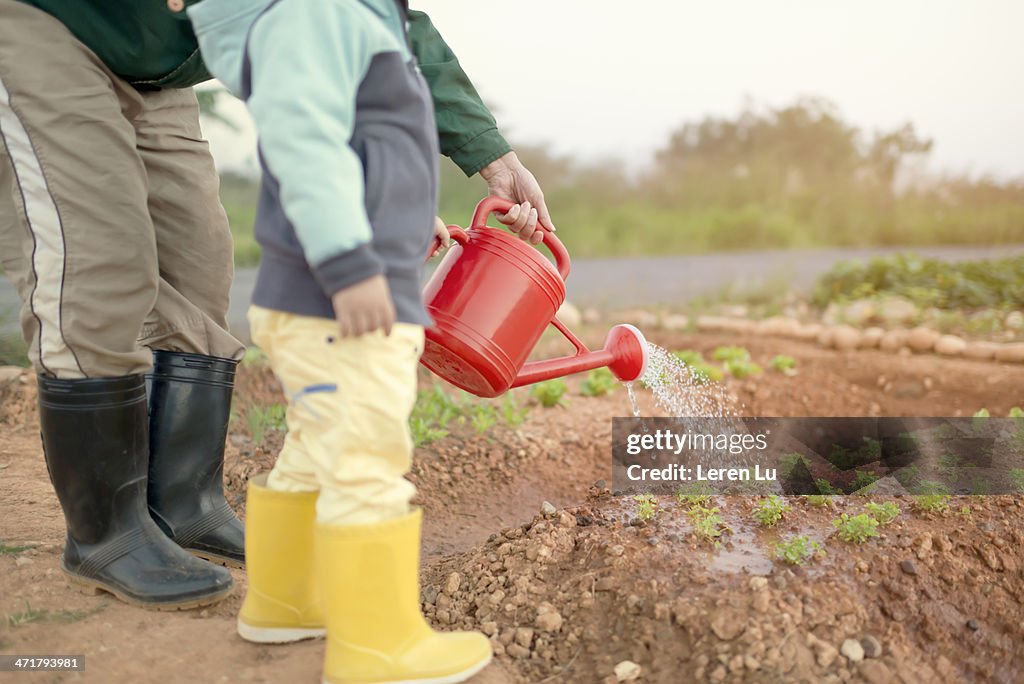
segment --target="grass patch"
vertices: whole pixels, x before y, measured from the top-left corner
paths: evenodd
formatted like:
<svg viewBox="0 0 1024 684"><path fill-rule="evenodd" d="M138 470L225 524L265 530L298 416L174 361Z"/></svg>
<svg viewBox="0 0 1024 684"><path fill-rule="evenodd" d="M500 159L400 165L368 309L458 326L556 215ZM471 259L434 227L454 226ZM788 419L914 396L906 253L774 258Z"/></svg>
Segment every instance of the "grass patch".
<svg viewBox="0 0 1024 684"><path fill-rule="evenodd" d="M568 388L565 382L560 379L552 379L536 384L533 389L531 394L543 407L548 408L565 405L568 401L564 396Z"/></svg>
<svg viewBox="0 0 1024 684"><path fill-rule="evenodd" d="M781 497L776 495L772 495L758 501L755 505L753 513L753 517L763 526L768 527L772 527L779 523L785 516L785 513L790 510L788 503Z"/></svg>
<svg viewBox="0 0 1024 684"><path fill-rule="evenodd" d="M878 529L880 525L877 519L868 514L864 513L853 516L843 513L839 519L831 521L839 536L842 540L851 543L863 543L869 539L880 536Z"/></svg>
<svg viewBox="0 0 1024 684"><path fill-rule="evenodd" d="M660 509L657 500L653 495L647 494L634 495L636 517L643 522L649 522L654 520L660 512Z"/></svg>
<svg viewBox="0 0 1024 684"><path fill-rule="evenodd" d="M589 372L579 388L582 395L592 397L602 396L608 394L618 388L620 384L611 371L606 367L602 367Z"/></svg>
<svg viewBox="0 0 1024 684"><path fill-rule="evenodd" d="M33 545L10 546L0 541L0 554L13 555L35 548Z"/></svg>
<svg viewBox="0 0 1024 684"><path fill-rule="evenodd" d="M104 610L107 606L102 604L90 609L82 610L51 611L44 609L34 609L26 600L25 609L5 615L5 622L9 628L15 628L36 622L46 621L70 624L83 620Z"/></svg>
<svg viewBox="0 0 1024 684"><path fill-rule="evenodd" d="M901 511L898 505L893 502L889 501L881 504L870 502L865 505L866 512L878 522L880 526L885 526L893 522L900 515Z"/></svg>
<svg viewBox="0 0 1024 684"><path fill-rule="evenodd" d="M811 539L805 535L798 535L781 542L777 542L774 546L774 557L792 565L802 565L815 558L825 557L826 552L820 543Z"/></svg>

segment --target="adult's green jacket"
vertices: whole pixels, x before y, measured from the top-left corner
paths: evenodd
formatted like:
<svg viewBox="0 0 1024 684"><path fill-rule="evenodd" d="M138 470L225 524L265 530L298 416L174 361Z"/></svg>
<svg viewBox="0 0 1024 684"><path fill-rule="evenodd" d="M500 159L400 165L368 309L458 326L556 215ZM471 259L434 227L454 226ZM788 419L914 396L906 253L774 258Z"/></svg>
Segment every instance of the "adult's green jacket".
<svg viewBox="0 0 1024 684"><path fill-rule="evenodd" d="M187 13L169 10L166 0L22 0L56 17L116 74L140 89L185 88L212 78L203 62ZM424 76L430 86L435 106L441 152L452 159L468 176L512 149L497 129L495 121L453 53L423 12L409 11L409 38Z"/></svg>

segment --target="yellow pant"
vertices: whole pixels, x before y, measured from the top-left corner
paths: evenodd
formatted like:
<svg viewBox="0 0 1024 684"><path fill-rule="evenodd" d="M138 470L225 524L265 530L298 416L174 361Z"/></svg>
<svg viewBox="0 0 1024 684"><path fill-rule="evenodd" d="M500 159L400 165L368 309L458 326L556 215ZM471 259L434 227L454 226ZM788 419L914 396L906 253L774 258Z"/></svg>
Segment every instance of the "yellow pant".
<svg viewBox="0 0 1024 684"><path fill-rule="evenodd" d="M349 525L375 523L407 515L416 488L403 477L410 469L413 446L407 422L416 398L416 372L424 341L422 326L396 323L389 337L378 331L358 338L340 339L335 321L298 315L252 306L248 314L253 342L267 354L273 369L282 384L288 401L286 416L288 431L284 446L267 481L267 488L282 491L321 491L317 501L317 519L320 523Z"/></svg>

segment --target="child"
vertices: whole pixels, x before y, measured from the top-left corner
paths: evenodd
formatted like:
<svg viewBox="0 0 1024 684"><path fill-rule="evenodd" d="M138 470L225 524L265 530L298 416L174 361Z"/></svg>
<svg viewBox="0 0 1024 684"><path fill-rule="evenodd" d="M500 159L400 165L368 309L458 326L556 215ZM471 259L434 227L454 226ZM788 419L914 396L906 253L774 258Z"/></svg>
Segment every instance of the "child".
<svg viewBox="0 0 1024 684"><path fill-rule="evenodd" d="M255 234L264 249L249 315L253 340L266 352L289 397L287 441L268 478L249 483L246 546L249 588L238 622L239 635L253 642L285 642L327 634L324 682L462 682L486 666L492 656L489 641L478 633L434 633L419 611L420 511L409 506L415 488L405 479L413 449L406 422L416 397L416 371L428 319L420 296L421 266L431 238L437 199L437 135L429 92L412 59L405 33L405 4L389 0L206 0L189 8L206 64L227 87L245 98L258 130L263 177Z"/></svg>

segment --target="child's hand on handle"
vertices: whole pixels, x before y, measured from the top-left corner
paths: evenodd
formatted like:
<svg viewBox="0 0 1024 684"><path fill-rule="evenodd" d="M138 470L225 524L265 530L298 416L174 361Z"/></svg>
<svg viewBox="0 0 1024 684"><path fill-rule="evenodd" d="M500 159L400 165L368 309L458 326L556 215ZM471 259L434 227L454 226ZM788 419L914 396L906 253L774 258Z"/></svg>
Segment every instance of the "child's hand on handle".
<svg viewBox="0 0 1024 684"><path fill-rule="evenodd" d="M437 246L430 254L428 259L434 257L440 252L442 248L448 248L451 243L451 237L448 228L440 217L435 217L433 232L434 240Z"/></svg>
<svg viewBox="0 0 1024 684"><path fill-rule="evenodd" d="M381 329L389 336L396 318L396 313L390 290L384 275L380 274L354 284L335 293L331 298L341 338L357 337Z"/></svg>
<svg viewBox="0 0 1024 684"><path fill-rule="evenodd" d="M553 232L555 227L551 220L541 188L535 177L519 160L515 152L509 152L481 169L480 174L487 183L489 194L518 203L507 214L495 213L496 218L523 239L538 245L543 239L543 233L537 224Z"/></svg>

